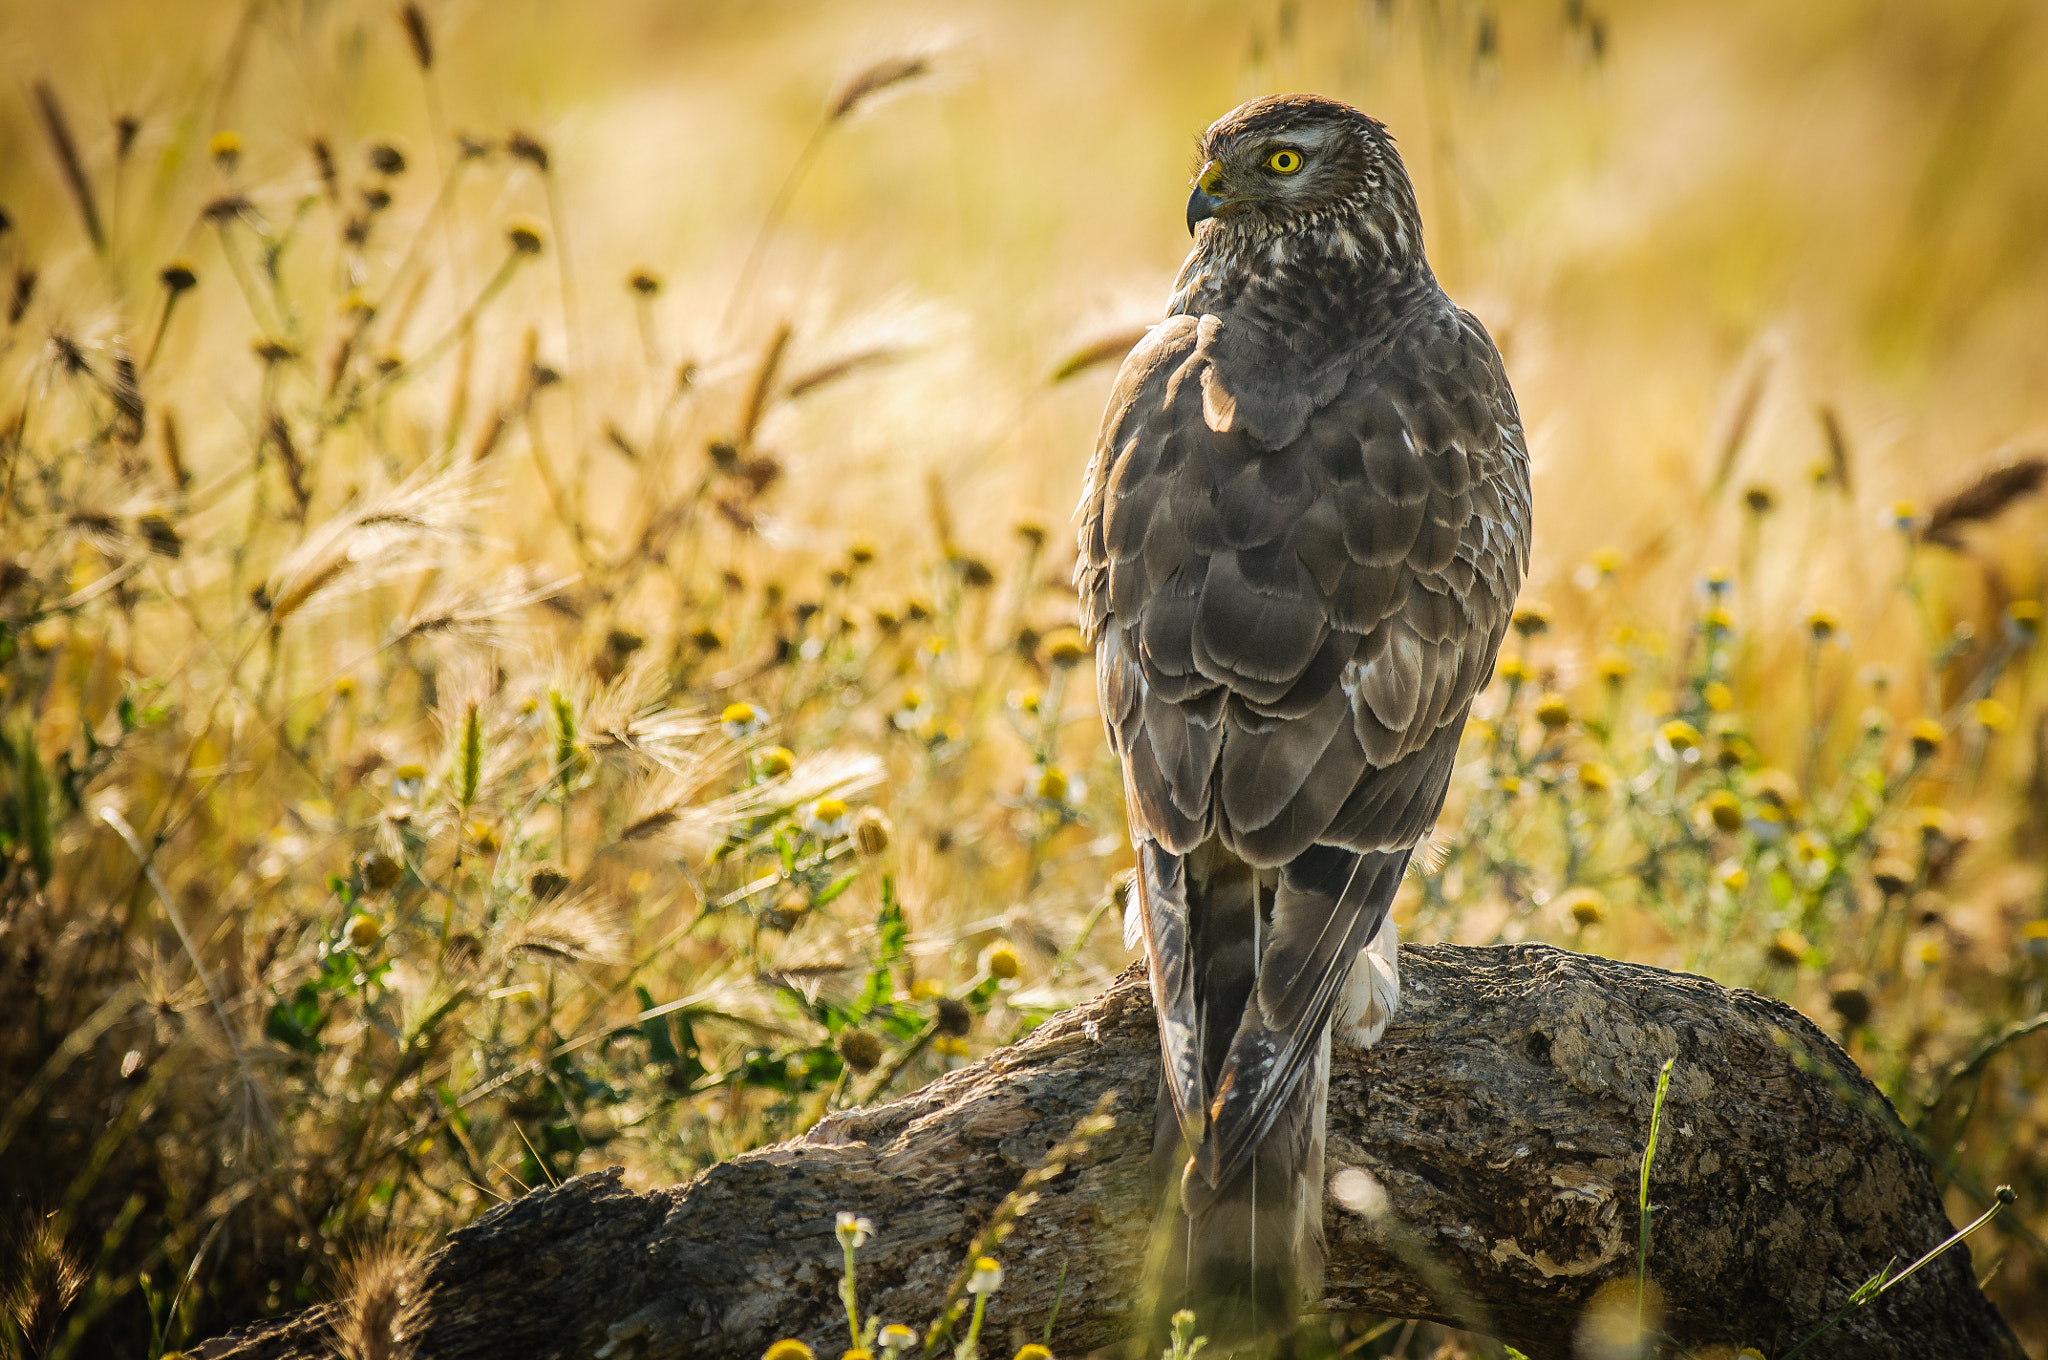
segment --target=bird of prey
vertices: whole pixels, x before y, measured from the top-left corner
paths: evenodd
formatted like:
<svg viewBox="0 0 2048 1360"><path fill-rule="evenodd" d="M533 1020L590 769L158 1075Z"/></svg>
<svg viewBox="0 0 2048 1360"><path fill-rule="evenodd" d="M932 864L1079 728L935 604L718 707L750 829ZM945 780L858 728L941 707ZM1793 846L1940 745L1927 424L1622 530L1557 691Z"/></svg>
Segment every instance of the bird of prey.
<svg viewBox="0 0 2048 1360"><path fill-rule="evenodd" d="M1439 814L1468 710L1489 677L1527 565L1532 510L1525 437L1500 355L1482 324L1447 298L1428 266L1414 191L1385 126L1342 102L1298 94L1257 98L1207 129L1186 217L1194 241L1165 313L1121 365L1083 491L1077 582L1107 736L1122 760L1128 818L1139 865L1125 933L1144 940L1164 1057L1154 1162L1170 1237L1158 1316L1189 1305L1212 1341L1254 1345L1286 1332L1321 1292L1324 1133L1331 1043L1376 1043L1398 1000L1391 902L1412 854Z"/></svg>

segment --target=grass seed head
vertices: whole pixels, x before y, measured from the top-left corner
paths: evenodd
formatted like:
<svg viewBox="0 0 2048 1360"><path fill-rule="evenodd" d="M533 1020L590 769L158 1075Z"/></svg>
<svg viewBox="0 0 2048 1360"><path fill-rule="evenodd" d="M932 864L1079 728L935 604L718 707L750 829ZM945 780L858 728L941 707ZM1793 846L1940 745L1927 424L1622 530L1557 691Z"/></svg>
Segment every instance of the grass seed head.
<svg viewBox="0 0 2048 1360"><path fill-rule="evenodd" d="M515 159L525 161L544 174L550 169L550 156L545 146L530 134L522 130L514 130L505 138L505 150Z"/></svg>
<svg viewBox="0 0 2048 1360"><path fill-rule="evenodd" d="M863 858L874 858L884 853L890 846L893 835L893 827L888 817L878 808L869 807L862 809L853 822L853 837L857 851Z"/></svg>
<svg viewBox="0 0 2048 1360"><path fill-rule="evenodd" d="M357 872L364 890L370 893L388 892L400 882L404 872L402 864L395 858L380 851L371 851L360 857L357 863Z"/></svg>
<svg viewBox="0 0 2048 1360"><path fill-rule="evenodd" d="M1868 1023L1873 1012L1872 1000L1862 978L1855 975L1839 975L1829 982L1829 1006L1847 1027L1854 1028Z"/></svg>
<svg viewBox="0 0 2048 1360"><path fill-rule="evenodd" d="M879 1065L884 1052L883 1041L870 1030L850 1027L841 1031L835 1042L836 1050L846 1065L856 1073L865 1074Z"/></svg>

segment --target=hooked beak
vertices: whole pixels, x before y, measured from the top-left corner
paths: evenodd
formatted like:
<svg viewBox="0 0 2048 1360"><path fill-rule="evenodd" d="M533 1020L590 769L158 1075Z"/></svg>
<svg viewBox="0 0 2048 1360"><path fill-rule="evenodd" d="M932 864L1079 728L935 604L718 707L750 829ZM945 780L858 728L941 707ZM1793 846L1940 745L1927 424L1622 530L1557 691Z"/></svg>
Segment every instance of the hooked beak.
<svg viewBox="0 0 2048 1360"><path fill-rule="evenodd" d="M1220 175L1216 163L1212 162L1203 168L1189 197L1186 213L1186 224L1191 237L1200 222L1214 217L1227 200L1216 195L1213 190L1217 188Z"/></svg>

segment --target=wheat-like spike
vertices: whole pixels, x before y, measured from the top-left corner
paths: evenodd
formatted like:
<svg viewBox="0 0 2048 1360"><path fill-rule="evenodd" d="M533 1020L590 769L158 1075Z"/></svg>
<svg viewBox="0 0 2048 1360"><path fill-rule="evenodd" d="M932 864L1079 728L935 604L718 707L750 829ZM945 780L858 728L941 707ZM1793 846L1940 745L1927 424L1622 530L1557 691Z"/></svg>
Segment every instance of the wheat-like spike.
<svg viewBox="0 0 2048 1360"><path fill-rule="evenodd" d="M698 711L665 707L637 714L622 722L592 723L587 734L591 752L598 757L628 757L683 778L699 777L709 756L692 748L714 726L708 717Z"/></svg>
<svg viewBox="0 0 2048 1360"><path fill-rule="evenodd" d="M15 1240L8 1244L15 1261L8 1279L0 1283L0 1302L13 1329L26 1344L26 1355L43 1355L55 1338L60 1323L90 1277L63 1239L61 1231L51 1217L38 1214L14 1234Z"/></svg>
<svg viewBox="0 0 2048 1360"><path fill-rule="evenodd" d="M1840 492L1846 495L1853 491L1851 476L1850 445L1838 413L1832 405L1822 404L1817 411L1828 456L1828 474Z"/></svg>
<svg viewBox="0 0 2048 1360"><path fill-rule="evenodd" d="M484 500L482 484L470 468L424 469L382 495L368 499L310 529L274 569L264 589L273 626L280 625L337 582L349 577L364 585L412 570L420 564L415 550L425 542L453 542L469 537Z"/></svg>
<svg viewBox="0 0 2048 1360"><path fill-rule="evenodd" d="M784 388L784 396L794 399L868 368L895 361L906 352L906 347L893 345L877 345L818 365L794 377Z"/></svg>
<svg viewBox="0 0 2048 1360"><path fill-rule="evenodd" d="M54 88L46 81L37 81L33 90L40 116L57 158L66 184L80 213L95 250L104 250L105 239L95 195L65 114Z"/></svg>
<svg viewBox="0 0 2048 1360"><path fill-rule="evenodd" d="M1775 333L1766 333L1753 344L1743 360L1717 426L1710 494L1718 493L1731 476L1748 441L1752 426L1779 357L1780 349Z"/></svg>
<svg viewBox="0 0 2048 1360"><path fill-rule="evenodd" d="M432 70L434 58L434 49L431 33L425 16L419 4L410 1L401 8L399 17L407 38L408 44L415 61L422 71Z"/></svg>
<svg viewBox="0 0 2048 1360"><path fill-rule="evenodd" d="M1959 550L1963 546L1961 531L1968 524L1988 522L2019 500L2038 491L2048 477L2048 455L2032 453L2008 457L1983 470L1938 502L1919 531L1920 540Z"/></svg>
<svg viewBox="0 0 2048 1360"><path fill-rule="evenodd" d="M759 818L788 811L828 797L848 798L880 784L885 769L879 758L869 753L827 752L800 758L787 774L677 812L675 819L666 830L667 837L687 849L700 850L722 842L735 828Z"/></svg>
<svg viewBox="0 0 2048 1360"><path fill-rule="evenodd" d="M1057 384L1103 364L1120 361L1149 333L1150 327L1142 326L1118 331L1098 338L1083 345L1066 356L1054 369L1049 382Z"/></svg>
<svg viewBox="0 0 2048 1360"><path fill-rule="evenodd" d="M525 568L513 568L500 579L448 584L419 602L388 640L393 644L428 638L458 638L482 644L500 643L512 614L561 594L577 580L573 575L537 581Z"/></svg>
<svg viewBox="0 0 2048 1360"><path fill-rule="evenodd" d="M628 844L661 838L681 823L693 805L703 798L715 775L730 762L709 758L699 761L698 768L688 773L665 773L646 780L623 800L630 810L616 837L615 844Z"/></svg>
<svg viewBox="0 0 2048 1360"><path fill-rule="evenodd" d="M472 700L466 707L460 749L458 788L460 804L466 808L474 803L480 786L483 762L483 725L480 704Z"/></svg>
<svg viewBox="0 0 2048 1360"><path fill-rule="evenodd" d="M764 352L743 404L738 443L743 448L751 444L769 404L774 382L792 334L792 326L786 321L779 324Z"/></svg>
<svg viewBox="0 0 2048 1360"><path fill-rule="evenodd" d="M630 955L630 935L616 911L583 895L550 900L526 917L509 923L499 942L499 954L508 959L520 955L608 964L624 962Z"/></svg>
<svg viewBox="0 0 2048 1360"><path fill-rule="evenodd" d="M926 75L931 71L930 57L921 54L890 57L874 62L851 77L835 92L829 106L828 122L839 122L851 117L864 105L889 90Z"/></svg>
<svg viewBox="0 0 2048 1360"><path fill-rule="evenodd" d="M686 778L703 778L705 761L723 759L700 747L703 738L715 725L711 717L693 708L678 708L667 704L668 683L665 660L643 647L609 683L598 684L588 671L558 667L556 689L572 696L583 715L584 742L592 757Z"/></svg>
<svg viewBox="0 0 2048 1360"><path fill-rule="evenodd" d="M343 1301L335 1325L335 1336L341 1360L395 1360L410 1353L404 1342L399 1321L414 1280L411 1262L394 1248L373 1248L353 1256L342 1270Z"/></svg>

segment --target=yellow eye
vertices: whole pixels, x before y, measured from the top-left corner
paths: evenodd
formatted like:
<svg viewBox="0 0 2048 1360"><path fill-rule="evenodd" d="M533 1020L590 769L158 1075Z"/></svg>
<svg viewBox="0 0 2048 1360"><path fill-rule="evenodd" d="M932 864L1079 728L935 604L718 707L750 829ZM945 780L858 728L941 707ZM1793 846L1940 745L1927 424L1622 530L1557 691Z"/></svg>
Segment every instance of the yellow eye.
<svg viewBox="0 0 2048 1360"><path fill-rule="evenodd" d="M1303 158L1299 152L1289 149L1274 151L1265 161L1265 168L1280 174L1291 174L1297 172L1303 164Z"/></svg>

